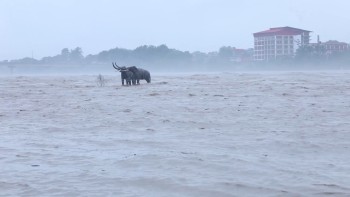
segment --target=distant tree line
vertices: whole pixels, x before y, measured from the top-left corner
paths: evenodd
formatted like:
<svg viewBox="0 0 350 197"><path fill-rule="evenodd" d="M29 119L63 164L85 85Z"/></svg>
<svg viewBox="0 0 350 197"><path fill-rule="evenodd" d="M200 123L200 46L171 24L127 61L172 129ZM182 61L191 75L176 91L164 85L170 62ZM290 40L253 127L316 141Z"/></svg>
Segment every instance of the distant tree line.
<svg viewBox="0 0 350 197"><path fill-rule="evenodd" d="M294 61L297 63L322 64L339 64L346 65L346 64L350 66L350 50L336 51L331 51L333 52L328 51L323 47L321 45L317 45L315 46L302 46L298 48Z"/></svg>
<svg viewBox="0 0 350 197"><path fill-rule="evenodd" d="M314 67L312 68L323 67L333 68L340 67L350 67L350 50L334 51L330 51L321 45L304 45L306 46L301 46L297 49L294 57L286 56L287 57L282 57L276 60L272 60L267 62L259 62L255 64L264 65L270 65L274 66L283 65L289 67Z"/></svg>
<svg viewBox="0 0 350 197"><path fill-rule="evenodd" d="M192 54L187 51L183 52L175 49L170 49L165 45L155 46L149 45L146 45L135 48L137 49L131 50L116 47L118 48L111 49L107 51L103 51L95 55L90 55L86 56L85 61L88 63L94 63L94 64L110 62L115 61L132 64L149 63L154 63L177 62L179 63L190 62L192 58Z"/></svg>
<svg viewBox="0 0 350 197"><path fill-rule="evenodd" d="M67 48L62 49L60 54L54 56L44 57L40 60L39 60L32 58L27 57L25 58L14 60L10 60L12 61L5 60L1 62L0 63L5 64L79 64L83 62L84 60L83 52L81 48L80 47L76 47L75 49L70 50Z"/></svg>
<svg viewBox="0 0 350 197"><path fill-rule="evenodd" d="M132 50L118 47L108 50L103 51L95 55L91 54L86 56L83 55L83 50L79 47L72 49L64 48L59 55L45 57L39 60L27 57L21 59L6 61L8 60L0 61L0 65L17 65L21 64L40 65L90 65L109 64L112 62L116 62L121 65L127 65L168 66L193 66L193 65L210 67L213 65L227 66L246 65L256 65L254 66L268 65L277 66L282 64L287 66L310 65L329 65L334 64L350 66L350 50L332 53L328 53L322 46L302 46L298 48L294 57L289 57L267 62L253 62L254 49L239 49L229 46L223 46L217 51L210 52L206 53L198 51L194 52L182 51L169 48L165 44L157 46L149 45L140 46Z"/></svg>
<svg viewBox="0 0 350 197"><path fill-rule="evenodd" d="M67 48L62 49L60 54L53 56L45 57L39 60L27 57L26 58L8 61L1 61L0 64L28 64L57 65L65 65L69 64L76 65L92 64L96 65L109 63L113 62L117 62L121 64L137 65L141 64L164 65L170 64L172 65L176 64L181 65L196 64L198 65L219 63L224 64L228 64L237 63L238 56L242 56L241 52L236 54L234 47L222 47L217 51L206 53L197 51L195 52L182 51L169 48L165 44L157 46L149 45L140 46L132 50L117 47L109 50L106 50L94 55L91 54L86 56L83 55L83 51L80 47L70 50ZM252 58L252 49L250 50L243 50L247 54L243 54L248 60L251 55Z"/></svg>

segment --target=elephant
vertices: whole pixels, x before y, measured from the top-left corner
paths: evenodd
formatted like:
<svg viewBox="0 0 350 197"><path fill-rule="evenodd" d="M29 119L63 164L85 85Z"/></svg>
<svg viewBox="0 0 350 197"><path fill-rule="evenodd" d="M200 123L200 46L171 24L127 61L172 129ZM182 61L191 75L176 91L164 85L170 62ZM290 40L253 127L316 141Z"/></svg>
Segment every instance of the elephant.
<svg viewBox="0 0 350 197"><path fill-rule="evenodd" d="M125 81L127 86L132 84L131 83L133 82L134 86L135 84L134 73L124 66L123 67L119 67L116 63L112 63L113 67L121 73L121 77L122 85L124 85L124 79Z"/></svg>
<svg viewBox="0 0 350 197"><path fill-rule="evenodd" d="M127 67L127 69L133 73L133 84L140 84L139 80L146 80L148 84L149 83L151 82L151 76L149 71L139 68L138 68L134 66L130 66L132 67Z"/></svg>

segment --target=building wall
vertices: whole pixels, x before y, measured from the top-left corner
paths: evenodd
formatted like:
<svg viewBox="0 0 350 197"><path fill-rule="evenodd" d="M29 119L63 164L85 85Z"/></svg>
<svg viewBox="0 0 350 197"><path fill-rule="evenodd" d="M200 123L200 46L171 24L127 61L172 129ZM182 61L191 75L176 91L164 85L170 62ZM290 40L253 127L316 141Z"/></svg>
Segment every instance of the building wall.
<svg viewBox="0 0 350 197"><path fill-rule="evenodd" d="M350 50L350 45L344 42L340 42L333 40L330 41L324 42L312 43L309 46L320 49L323 51L324 55L330 55L330 54L342 52Z"/></svg>
<svg viewBox="0 0 350 197"><path fill-rule="evenodd" d="M349 49L349 45L347 44L324 44L325 49L328 51L337 52L344 51Z"/></svg>
<svg viewBox="0 0 350 197"><path fill-rule="evenodd" d="M257 36L254 37L254 60L259 61L265 61L274 60L293 57L295 56L296 51L300 46L309 44L309 32L304 33L299 35L279 35Z"/></svg>
<svg viewBox="0 0 350 197"><path fill-rule="evenodd" d="M254 42L254 60L274 60L288 56L294 56L297 47L297 42L295 42L298 37L299 36L280 35L276 35L278 36L263 36L255 37Z"/></svg>

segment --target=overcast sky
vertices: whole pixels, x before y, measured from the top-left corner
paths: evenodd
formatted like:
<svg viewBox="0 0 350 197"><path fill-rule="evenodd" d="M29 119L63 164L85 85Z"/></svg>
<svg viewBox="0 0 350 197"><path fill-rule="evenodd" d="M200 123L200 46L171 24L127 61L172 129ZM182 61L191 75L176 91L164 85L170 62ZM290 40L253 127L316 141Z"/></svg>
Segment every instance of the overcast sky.
<svg viewBox="0 0 350 197"><path fill-rule="evenodd" d="M95 54L101 51L117 47L133 49L141 45L156 45L165 44L169 47L185 51L201 51L206 52L218 50L222 46L233 46L239 48L253 48L253 37L252 33L265 30L271 27L289 26L312 31L312 42L320 35L322 41L333 39L350 43L350 28L349 24L350 18L350 1L342 0L323 1L319 0L232 0L0 0L0 60L9 59L15 59L32 56L37 59L58 54L64 48L72 49L78 46L83 49L84 55Z"/></svg>

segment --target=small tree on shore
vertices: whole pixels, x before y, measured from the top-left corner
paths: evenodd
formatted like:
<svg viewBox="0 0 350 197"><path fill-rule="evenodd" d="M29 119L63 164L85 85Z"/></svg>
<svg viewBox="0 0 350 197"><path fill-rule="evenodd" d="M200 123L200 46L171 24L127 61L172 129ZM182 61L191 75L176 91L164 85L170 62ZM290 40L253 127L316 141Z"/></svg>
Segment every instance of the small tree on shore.
<svg viewBox="0 0 350 197"><path fill-rule="evenodd" d="M96 82L97 86L100 87L104 87L106 84L106 80L103 75L99 74L97 77Z"/></svg>

